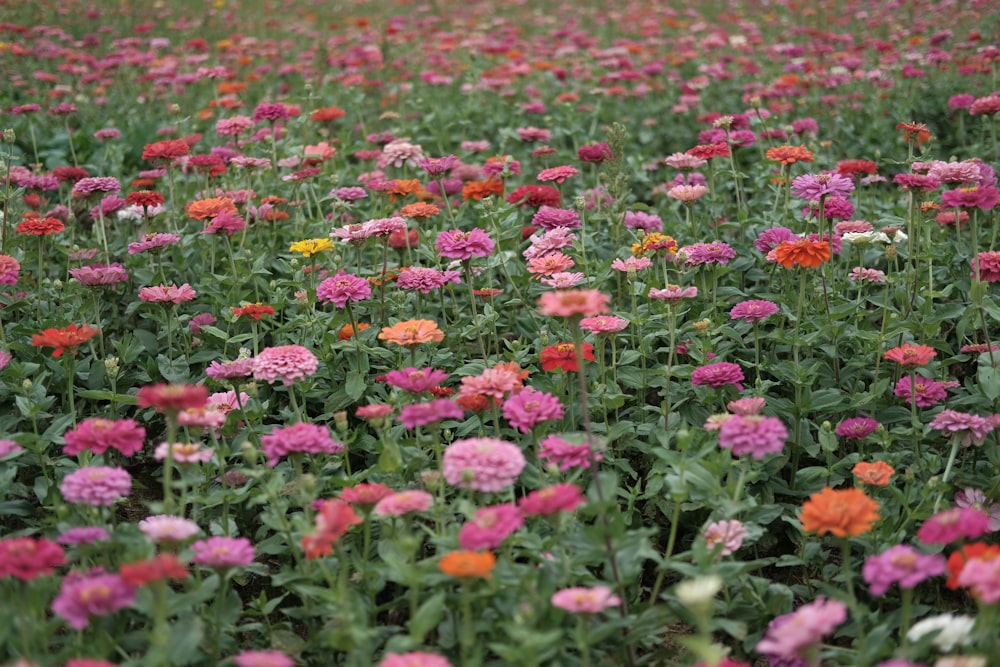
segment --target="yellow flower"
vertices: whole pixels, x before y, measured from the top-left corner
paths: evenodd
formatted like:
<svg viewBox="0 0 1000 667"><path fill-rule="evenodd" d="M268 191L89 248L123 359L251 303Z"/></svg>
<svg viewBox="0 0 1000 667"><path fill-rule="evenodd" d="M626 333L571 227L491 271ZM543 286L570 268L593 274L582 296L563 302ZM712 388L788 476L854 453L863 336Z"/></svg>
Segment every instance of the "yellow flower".
<svg viewBox="0 0 1000 667"><path fill-rule="evenodd" d="M292 244L289 249L289 251L302 253L304 257L308 258L312 255L333 249L334 244L329 238L314 238L300 241Z"/></svg>

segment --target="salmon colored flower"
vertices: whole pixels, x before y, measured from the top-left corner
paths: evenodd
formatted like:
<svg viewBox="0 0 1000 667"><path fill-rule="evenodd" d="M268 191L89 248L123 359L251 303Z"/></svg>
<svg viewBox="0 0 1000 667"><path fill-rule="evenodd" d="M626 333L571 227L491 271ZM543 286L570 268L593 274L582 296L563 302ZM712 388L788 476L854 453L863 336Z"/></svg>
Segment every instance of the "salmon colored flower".
<svg viewBox="0 0 1000 667"><path fill-rule="evenodd" d="M903 345L889 350L885 353L884 358L891 361L895 361L905 368L911 368L926 365L932 358L936 356L936 352L933 348L923 345L914 345L910 343L904 343Z"/></svg>
<svg viewBox="0 0 1000 667"><path fill-rule="evenodd" d="M766 158L780 163L787 166L796 162L812 162L814 158L813 153L803 145L797 146L783 145L767 149L765 156Z"/></svg>
<svg viewBox="0 0 1000 667"><path fill-rule="evenodd" d="M60 329L51 328L32 335L32 346L55 348L52 354L52 358L59 358L68 349L74 349L100 332L100 330L92 328L86 324L79 327L74 323Z"/></svg>
<svg viewBox="0 0 1000 667"><path fill-rule="evenodd" d="M183 579L188 577L189 573L187 569L174 554L164 553L155 556L151 559L124 564L120 567L120 575L127 584L133 587L140 587L156 581L167 579Z"/></svg>
<svg viewBox="0 0 1000 667"><path fill-rule="evenodd" d="M352 339L355 334L355 327L349 323L342 326L338 333L338 340L343 341ZM363 322L357 324L357 330L362 331L370 328L372 325Z"/></svg>
<svg viewBox="0 0 1000 667"><path fill-rule="evenodd" d="M496 558L491 552L455 551L447 554L441 558L438 564L440 571L449 576L465 579L479 578L484 579L490 579L492 570L496 563Z"/></svg>
<svg viewBox="0 0 1000 667"><path fill-rule="evenodd" d="M66 227L59 219L51 217L28 217L17 224L16 229L17 234L28 235L45 236L63 231Z"/></svg>
<svg viewBox="0 0 1000 667"><path fill-rule="evenodd" d="M258 321L265 315L274 315L275 311L272 306L263 304L259 302L254 304L247 304L240 307L232 307L233 315L237 317L246 316Z"/></svg>
<svg viewBox="0 0 1000 667"><path fill-rule="evenodd" d="M576 289L572 290L557 290L544 293L537 301L541 314L549 316L566 317L590 317L608 313L610 297L598 290L590 289Z"/></svg>
<svg viewBox="0 0 1000 667"><path fill-rule="evenodd" d="M417 219L424 218L428 218L439 214L440 210L436 205L420 202L404 205L400 210L400 215L409 218Z"/></svg>
<svg viewBox="0 0 1000 667"><path fill-rule="evenodd" d="M815 241L807 239L801 239L794 241L784 241L775 248L775 256L778 263L785 268L791 268L797 265L809 268L816 268L831 258L830 242L824 241Z"/></svg>
<svg viewBox="0 0 1000 667"><path fill-rule="evenodd" d="M838 490L827 487L814 494L804 503L800 516L803 532L816 532L820 535L830 533L838 537L857 536L869 531L874 523L879 517L878 511L880 505L865 494L862 490L853 488Z"/></svg>
<svg viewBox="0 0 1000 667"><path fill-rule="evenodd" d="M388 327L383 327L377 338L390 343L408 347L429 342L441 342L444 338L444 334L433 320L412 319L403 321Z"/></svg>
<svg viewBox="0 0 1000 667"><path fill-rule="evenodd" d="M220 197L218 198L211 198L193 201L187 205L187 212L190 218L200 220L213 218L223 213L237 213L236 207L232 200L226 197Z"/></svg>
<svg viewBox="0 0 1000 667"><path fill-rule="evenodd" d="M882 461L877 461L873 463L863 462L859 462L852 468L852 472L859 483L871 486L887 486L891 477L895 472L895 469L890 465Z"/></svg>

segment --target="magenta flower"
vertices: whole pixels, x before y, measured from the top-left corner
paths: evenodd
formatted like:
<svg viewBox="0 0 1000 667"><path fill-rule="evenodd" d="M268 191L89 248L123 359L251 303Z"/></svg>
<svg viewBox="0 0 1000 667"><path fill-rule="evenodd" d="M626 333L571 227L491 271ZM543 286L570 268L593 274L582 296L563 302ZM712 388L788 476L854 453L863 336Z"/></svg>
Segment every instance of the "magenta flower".
<svg viewBox="0 0 1000 667"><path fill-rule="evenodd" d="M100 264L76 268L69 270L70 275L81 284L88 287L93 287L108 286L127 281L129 277L126 271L122 265L118 263L114 263L110 265Z"/></svg>
<svg viewBox="0 0 1000 667"><path fill-rule="evenodd" d="M377 667L453 667L451 663L445 658L437 654L422 652L410 652L402 654L387 654L382 661L378 663Z"/></svg>
<svg viewBox="0 0 1000 667"><path fill-rule="evenodd" d="M735 457L749 454L756 459L762 459L768 454L781 452L788 435L787 431L780 419L759 415L733 415L724 421L719 429L719 443L722 448L730 449Z"/></svg>
<svg viewBox="0 0 1000 667"><path fill-rule="evenodd" d="M980 510L971 507L965 508L955 507L938 513L929 518L922 524L917 533L917 539L926 544L946 544L961 539L978 537L990 532L990 517Z"/></svg>
<svg viewBox="0 0 1000 667"><path fill-rule="evenodd" d="M568 483L560 483L534 491L523 497L517 502L523 516L546 516L561 511L570 512L586 501L577 485Z"/></svg>
<svg viewBox="0 0 1000 667"><path fill-rule="evenodd" d="M459 532L458 537L460 547L465 550L495 549L499 547L505 539L523 525L524 519L520 511L515 505L508 503L481 508L477 511L472 520L463 525Z"/></svg>
<svg viewBox="0 0 1000 667"><path fill-rule="evenodd" d="M610 607L619 606L622 602L620 598L614 595L611 589L606 586L597 586L592 588L574 587L561 590L553 594L550 601L552 605L570 613L579 614L596 614Z"/></svg>
<svg viewBox="0 0 1000 667"><path fill-rule="evenodd" d="M612 158L612 151L607 143L596 143L594 144L584 145L579 148L577 153L579 161L593 163L600 163L608 159Z"/></svg>
<svg viewBox="0 0 1000 667"><path fill-rule="evenodd" d="M91 574L70 573L63 579L60 592L51 604L54 613L65 620L74 630L82 630L89 626L90 616L105 616L131 605L135 598L136 590L130 586L117 574L111 574L98 570Z"/></svg>
<svg viewBox="0 0 1000 667"><path fill-rule="evenodd" d="M970 187L948 190L942 193L941 200L942 207L951 208L978 208L982 210L992 210L1000 200L1000 190L994 185L975 185Z"/></svg>
<svg viewBox="0 0 1000 667"><path fill-rule="evenodd" d="M437 158L424 158L418 162L418 166L431 176L438 176L448 172L460 165L461 161L456 155L449 155L448 156Z"/></svg>
<svg viewBox="0 0 1000 667"><path fill-rule="evenodd" d="M754 247L761 252L766 254L773 250L779 245L784 242L789 241L799 240L799 236L793 233L790 229L783 227L775 227L764 230L757 238L754 242Z"/></svg>
<svg viewBox="0 0 1000 667"><path fill-rule="evenodd" d="M876 431L880 425L876 420L869 418L861 417L859 418L849 418L839 423L835 430L836 435L851 440L862 440Z"/></svg>
<svg viewBox="0 0 1000 667"><path fill-rule="evenodd" d="M540 391L530 387L526 387L509 395L503 405L503 414L510 424L515 427L523 433L530 432L534 426L544 421L563 418L564 409L558 398L552 394Z"/></svg>
<svg viewBox="0 0 1000 667"><path fill-rule="evenodd" d="M78 180L74 185L70 194L72 198L79 199L86 198L96 195L101 195L105 193L115 193L121 191L120 183L117 178L111 177L88 177Z"/></svg>
<svg viewBox="0 0 1000 667"><path fill-rule="evenodd" d="M253 562L256 551L248 539L241 537L227 537L217 536L202 540L196 541L191 547L194 554L190 562L214 568L229 568L249 565Z"/></svg>
<svg viewBox="0 0 1000 667"><path fill-rule="evenodd" d="M748 322L758 322L763 320L779 311L779 307L775 303L764 300L749 300L738 303L731 309L730 313L731 319L742 319Z"/></svg>
<svg viewBox="0 0 1000 667"><path fill-rule="evenodd" d="M867 558L863 567L863 578L868 583L871 594L877 596L884 595L893 583L899 583L900 588L911 589L926 579L943 574L946 570L946 562L944 557L938 554L922 554L909 545L896 545L881 553Z"/></svg>
<svg viewBox="0 0 1000 667"><path fill-rule="evenodd" d="M770 623L763 639L757 644L756 649L774 663L782 659L788 660L801 659L818 647L824 637L832 633L847 617L847 606L840 602L819 597L815 601L799 607L796 611L776 618Z"/></svg>
<svg viewBox="0 0 1000 667"><path fill-rule="evenodd" d="M137 254L152 251L159 251L163 248L178 242L182 239L177 234L163 233L153 233L145 236L142 241L131 243L128 244L128 254Z"/></svg>
<svg viewBox="0 0 1000 667"><path fill-rule="evenodd" d="M448 373L434 368L426 368L418 369L410 367L399 370L391 371L385 375L385 383L411 393L419 394L431 391L448 377Z"/></svg>
<svg viewBox="0 0 1000 667"><path fill-rule="evenodd" d="M373 512L378 516L403 516L411 513L428 511L433 505L433 496L429 493L419 490L410 490L394 493L383 498L376 503Z"/></svg>
<svg viewBox="0 0 1000 667"><path fill-rule="evenodd" d="M139 299L147 302L180 304L180 303L192 300L198 296L196 292L189 284L185 283L179 287L173 284L169 286L163 285L141 288L138 295Z"/></svg>
<svg viewBox="0 0 1000 667"><path fill-rule="evenodd" d="M709 243L698 243L680 248L677 253L678 257L683 256L687 259L683 260L687 266L698 266L711 263L725 265L731 260L736 258L736 251L725 242L714 241Z"/></svg>
<svg viewBox="0 0 1000 667"><path fill-rule="evenodd" d="M278 120L283 120L291 117L291 112L285 104L281 103L261 102L254 110L252 120L256 123L263 121L268 121L272 123Z"/></svg>
<svg viewBox="0 0 1000 667"><path fill-rule="evenodd" d="M85 504L95 506L109 506L128 495L132 486L132 479L130 474L122 468L101 466L81 467L64 478L60 488L64 498L70 503Z"/></svg>
<svg viewBox="0 0 1000 667"><path fill-rule="evenodd" d="M104 528L96 526L83 526L70 528L61 533L56 540L60 545L79 545L90 544L110 540L110 535Z"/></svg>
<svg viewBox="0 0 1000 667"><path fill-rule="evenodd" d="M581 225L578 213L572 209L568 209L556 208L542 205L532 218L532 224L540 227L544 229L552 229L560 227L567 228L579 228Z"/></svg>
<svg viewBox="0 0 1000 667"><path fill-rule="evenodd" d="M317 287L317 299L324 303L332 303L339 308L344 308L348 301L360 301L371 297L371 287L368 281L340 269L335 276L323 280Z"/></svg>
<svg viewBox="0 0 1000 667"><path fill-rule="evenodd" d="M516 445L498 439L488 438L457 439L445 449L443 457L443 472L447 483L457 487L487 492L495 492L500 491L512 485L527 463L521 451Z"/></svg>
<svg viewBox="0 0 1000 667"><path fill-rule="evenodd" d="M951 437L958 438L961 444L967 447L971 445L980 446L984 443L986 436L995 429L995 424L992 420L976 415L946 409L934 417L930 424L931 428L939 431Z"/></svg>
<svg viewBox="0 0 1000 667"><path fill-rule="evenodd" d="M401 423L408 429L413 429L417 427L436 423L446 419L462 419L464 411L454 400L443 398L422 403L413 403L403 406L397 419Z"/></svg>
<svg viewBox="0 0 1000 667"><path fill-rule="evenodd" d="M315 424L300 422L287 427L275 429L270 433L261 437L261 448L267 458L267 462L270 467L275 467L282 457L291 454L301 453L322 454L336 454L345 450L344 445L331 438L328 428Z"/></svg>
<svg viewBox="0 0 1000 667"><path fill-rule="evenodd" d="M698 289L694 286L685 288L675 285L668 285L663 289L650 289L648 294L649 298L666 302L669 305L674 305L685 299L697 297Z"/></svg>
<svg viewBox="0 0 1000 667"><path fill-rule="evenodd" d="M700 385L715 388L733 384L739 391L743 391L741 383L744 379L744 375L738 364L727 362L719 362L699 367L693 371L691 379L692 385Z"/></svg>
<svg viewBox="0 0 1000 667"><path fill-rule="evenodd" d="M239 667L294 667L295 663L293 659L278 651L243 651L231 659Z"/></svg>
<svg viewBox="0 0 1000 667"><path fill-rule="evenodd" d="M440 289L449 283L460 283L460 274L456 271L447 270L441 271L432 268L420 267L406 267L400 271L396 281L396 286L401 289L412 289L428 295L432 290Z"/></svg>
<svg viewBox="0 0 1000 667"><path fill-rule="evenodd" d="M737 520L723 520L711 523L705 529L702 535L708 549L713 552L720 547L717 555L724 556L730 555L741 547L744 539L749 535L743 523Z"/></svg>
<svg viewBox="0 0 1000 667"><path fill-rule="evenodd" d="M624 223L627 228L643 230L647 233L663 231L663 221L658 215L640 211L627 211L624 217Z"/></svg>
<svg viewBox="0 0 1000 667"><path fill-rule="evenodd" d="M791 186L791 192L796 196L809 201L819 201L824 197L836 197L843 198L849 195L854 189L854 184L851 179L833 172L817 174L807 174L794 179Z"/></svg>
<svg viewBox="0 0 1000 667"><path fill-rule="evenodd" d="M602 453L592 450L586 438L580 442L572 442L556 435L551 435L539 441L539 458L543 461L556 465L563 472L575 467L586 469L590 467L592 461L597 462L603 460Z"/></svg>
<svg viewBox="0 0 1000 667"><path fill-rule="evenodd" d="M90 450L95 454L102 454L109 449L116 449L127 457L141 450L146 434L145 429L132 419L110 420L99 418L91 418L82 422L64 435L64 453L71 455L76 455L85 450Z"/></svg>
<svg viewBox="0 0 1000 667"><path fill-rule="evenodd" d="M286 387L290 386L296 381L315 374L318 368L318 359L306 348L296 345L286 345L266 348L260 352L254 360L253 373L253 378L272 383L280 378Z"/></svg>
<svg viewBox="0 0 1000 667"><path fill-rule="evenodd" d="M913 400L918 407L930 407L947 399L947 389L958 387L959 383L955 381L938 382L932 379L916 376L916 382L911 386L911 380L910 376L904 376L897 383L894 389L894 395L907 401L911 401L911 395L915 393Z"/></svg>
<svg viewBox="0 0 1000 667"><path fill-rule="evenodd" d="M478 228L474 228L467 232L456 230L444 231L439 234L435 243L435 247L441 257L463 260L467 260L473 257L486 257L494 251L494 243L486 232Z"/></svg>

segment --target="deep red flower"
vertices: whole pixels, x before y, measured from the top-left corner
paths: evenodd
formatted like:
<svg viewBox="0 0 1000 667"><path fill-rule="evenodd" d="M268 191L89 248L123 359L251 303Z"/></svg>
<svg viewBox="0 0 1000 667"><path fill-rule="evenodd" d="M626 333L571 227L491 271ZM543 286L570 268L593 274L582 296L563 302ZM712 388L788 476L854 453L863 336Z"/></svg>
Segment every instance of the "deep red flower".
<svg viewBox="0 0 1000 667"><path fill-rule="evenodd" d="M158 192L146 190L140 190L128 194L125 201L129 205L141 206L144 208L151 208L164 204L164 197Z"/></svg>
<svg viewBox="0 0 1000 667"><path fill-rule="evenodd" d="M74 349L101 331L93 328L86 324L79 327L74 323L60 329L52 328L43 331L32 336L32 346L55 348L52 354L52 358L58 358L68 349Z"/></svg>
<svg viewBox="0 0 1000 667"><path fill-rule="evenodd" d="M564 371L579 371L574 343L561 343L542 349L540 360L543 371L550 371L556 369L560 369ZM583 343L581 348L583 360L594 361L593 346L588 343Z"/></svg>
<svg viewBox="0 0 1000 667"><path fill-rule="evenodd" d="M521 206L539 208L543 206L558 207L561 200L559 190L552 186L536 185L526 185L517 188L506 197L506 201L511 204Z"/></svg>
<svg viewBox="0 0 1000 667"><path fill-rule="evenodd" d="M180 157L186 156L191 153L190 145L183 139L169 140L156 142L145 145L142 155L142 160L159 161L168 162Z"/></svg>
<svg viewBox="0 0 1000 667"><path fill-rule="evenodd" d="M263 304L259 302L255 304L249 304L239 307L232 307L233 314L237 317L246 316L258 321L265 315L274 315L275 311L272 306Z"/></svg>
<svg viewBox="0 0 1000 667"><path fill-rule="evenodd" d="M25 219L18 223L16 229L17 233L27 235L35 235L42 236L60 232L65 229L64 223L58 219L53 217L45 217L41 218L35 217Z"/></svg>
<svg viewBox="0 0 1000 667"><path fill-rule="evenodd" d="M45 538L21 537L0 539L0 579L12 576L25 581L30 581L40 576L52 574L55 567L65 564L65 552L59 545Z"/></svg>

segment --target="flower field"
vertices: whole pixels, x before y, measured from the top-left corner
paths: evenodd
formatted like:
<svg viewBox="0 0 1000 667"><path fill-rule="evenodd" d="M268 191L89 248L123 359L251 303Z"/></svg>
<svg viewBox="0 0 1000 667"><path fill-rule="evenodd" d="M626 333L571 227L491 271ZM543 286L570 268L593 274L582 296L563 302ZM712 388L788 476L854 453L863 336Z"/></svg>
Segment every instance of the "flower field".
<svg viewBox="0 0 1000 667"><path fill-rule="evenodd" d="M999 121L1000 13L990 2L733 0L673 7L652 0L576 3L234 1L96 2L6 3L0 28L0 203L0 664L26 666L450 667L494 666L989 667L1000 665L1000 373Z"/></svg>

